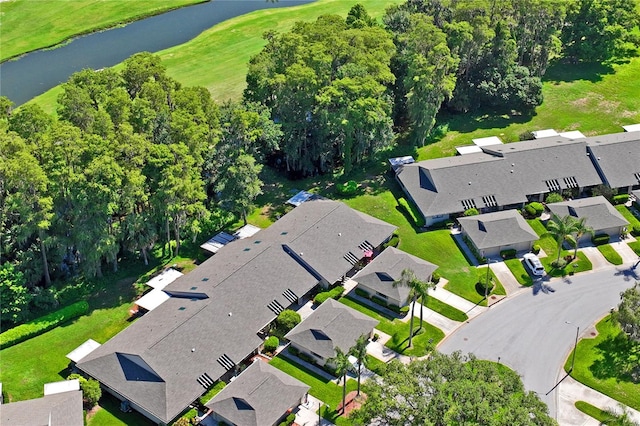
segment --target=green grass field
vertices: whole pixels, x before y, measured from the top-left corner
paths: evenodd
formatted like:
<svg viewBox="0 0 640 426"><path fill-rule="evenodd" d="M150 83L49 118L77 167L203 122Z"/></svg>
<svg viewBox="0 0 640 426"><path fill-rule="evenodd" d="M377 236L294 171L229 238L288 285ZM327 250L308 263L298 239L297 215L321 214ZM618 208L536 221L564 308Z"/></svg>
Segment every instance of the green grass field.
<svg viewBox="0 0 640 426"><path fill-rule="evenodd" d="M516 258L517 259L509 259L504 261L504 262L512 273L520 285L525 286L529 286L533 285L533 280L530 274L528 273L521 260Z"/></svg>
<svg viewBox="0 0 640 426"><path fill-rule="evenodd" d="M631 242L627 243L630 248L639 256L640 256L640 239L639 241Z"/></svg>
<svg viewBox="0 0 640 426"><path fill-rule="evenodd" d="M601 245L596 248L602 253L608 262L614 265L621 265L623 262L622 258L618 252L609 244Z"/></svg>
<svg viewBox="0 0 640 426"><path fill-rule="evenodd" d="M610 417L605 411L600 409L601 408L596 407L589 403L584 401L576 401L574 405L577 409L595 419L603 423L603 424L607 424L606 422Z"/></svg>
<svg viewBox="0 0 640 426"><path fill-rule="evenodd" d="M427 302L425 306L430 309L452 320L460 322L466 321L468 318L467 314L433 297L428 297Z"/></svg>
<svg viewBox="0 0 640 426"><path fill-rule="evenodd" d="M614 207L618 210L629 223L628 229L631 230L634 226L639 227L640 227L640 220L635 216L633 214L626 206L622 205L618 205Z"/></svg>
<svg viewBox="0 0 640 426"><path fill-rule="evenodd" d="M573 378L590 387L634 409L640 410L640 383L634 383L627 370L637 365L637 361L640 356L640 344L631 342L623 333L617 323L611 320L611 316L607 316L595 326L599 334L595 338L583 339L578 343L574 369L571 374ZM572 359L571 353L565 364L565 372L570 370Z"/></svg>
<svg viewBox="0 0 640 426"><path fill-rule="evenodd" d="M88 33L115 26L186 5L202 2L206 0L146 0L124 1L84 0L14 0L0 3L0 12L2 16L2 47L0 55L0 62L34 50L55 46L75 36Z"/></svg>

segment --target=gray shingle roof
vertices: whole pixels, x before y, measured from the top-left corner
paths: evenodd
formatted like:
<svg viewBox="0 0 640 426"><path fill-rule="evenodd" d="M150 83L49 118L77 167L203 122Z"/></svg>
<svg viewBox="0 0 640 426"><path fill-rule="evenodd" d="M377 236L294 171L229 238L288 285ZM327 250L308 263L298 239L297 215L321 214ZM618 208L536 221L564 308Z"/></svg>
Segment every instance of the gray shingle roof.
<svg viewBox="0 0 640 426"><path fill-rule="evenodd" d="M346 352L354 345L359 337L365 334L369 334L379 322L333 299L328 299L303 321L291 330L285 337L294 343L316 353L326 359L335 356L335 349L339 348Z"/></svg>
<svg viewBox="0 0 640 426"><path fill-rule="evenodd" d="M403 166L396 176L399 181L414 200L424 215L429 216L455 213L467 210L462 201L472 200L477 208L491 207L494 202L498 207L527 202L527 195L551 192L547 183L555 181L561 190L570 186L572 177L582 187L603 183L587 155L585 140L572 140L558 136L536 140L482 147L483 153L472 154L429 160Z"/></svg>
<svg viewBox="0 0 640 426"><path fill-rule="evenodd" d="M84 422L82 395L82 391L79 390L48 395L41 398L5 404L0 405L0 424L5 425L13 425L18 426L22 425L39 426L82 426Z"/></svg>
<svg viewBox="0 0 640 426"><path fill-rule="evenodd" d="M632 186L640 184L640 132L625 132L623 133L612 134L601 136L596 136L587 138L588 149L593 162L601 172L606 183L613 188Z"/></svg>
<svg viewBox="0 0 640 426"><path fill-rule="evenodd" d="M212 399L205 404L210 409L237 425L254 426L273 425L289 408L297 406L302 398L309 390L309 386L281 371L262 361L257 360L246 369L239 376Z"/></svg>
<svg viewBox="0 0 640 426"><path fill-rule="evenodd" d="M212 380L216 380L228 370L229 362L238 364L261 344L257 333L278 315L268 305L287 308L291 303L284 293L291 292L301 298L319 282L318 273L327 278L339 277L353 266L343 259L343 252L366 239L376 246L393 233L395 227L351 209L344 204L328 200L316 200L303 203L268 228L251 237L231 243L190 273L179 278L164 289L171 298L81 360L78 367L163 421L167 423L206 390L198 381L205 373ZM302 257L310 266L291 254L288 245L296 245L296 250L305 251ZM339 225L345 228L339 238Z"/></svg>
<svg viewBox="0 0 640 426"><path fill-rule="evenodd" d="M497 212L490 213L467 217L462 217L458 219L459 223L478 249L484 249L526 242L533 242L539 238L520 213L514 210L506 210Z"/></svg>
<svg viewBox="0 0 640 426"><path fill-rule="evenodd" d="M586 217L586 225L592 227L595 232L609 228L626 226L630 223L602 196L593 197L548 204L549 210L555 215L562 217L569 215L578 218Z"/></svg>
<svg viewBox="0 0 640 426"><path fill-rule="evenodd" d="M393 282L399 280L403 270L410 269L415 273L418 278L426 281L430 280L433 272L437 269L436 265L392 247L389 247L376 257L354 277L354 280L380 293L401 301L405 301L409 294L410 290L407 286L400 286L394 287Z"/></svg>

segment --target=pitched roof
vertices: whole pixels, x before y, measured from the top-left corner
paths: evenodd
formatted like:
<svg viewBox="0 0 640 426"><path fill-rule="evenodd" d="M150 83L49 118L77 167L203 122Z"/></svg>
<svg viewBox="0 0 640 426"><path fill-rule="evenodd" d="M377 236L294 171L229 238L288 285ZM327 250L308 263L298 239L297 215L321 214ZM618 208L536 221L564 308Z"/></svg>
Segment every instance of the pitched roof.
<svg viewBox="0 0 640 426"><path fill-rule="evenodd" d="M335 356L335 349L339 348L346 352L354 345L360 336L370 333L379 322L333 299L328 299L303 321L286 334L286 338L300 346L312 351L326 359Z"/></svg>
<svg viewBox="0 0 640 426"><path fill-rule="evenodd" d="M343 253L365 240L377 246L392 233L395 227L351 209L344 204L328 200L314 200L297 207L271 226L248 238L234 241L190 273L179 278L163 289L172 297L81 360L78 367L164 422L170 421L206 390L206 386L220 377L228 370L246 358L262 341L256 333L276 318L277 313L308 292L324 277L329 281L347 272L353 266L343 258ZM362 250L357 256L363 258Z"/></svg>
<svg viewBox="0 0 640 426"><path fill-rule="evenodd" d="M283 372L260 360L256 360L227 386L205 405L216 413L237 425L252 426L273 425L290 408L297 405L310 388L309 386Z"/></svg>
<svg viewBox="0 0 640 426"><path fill-rule="evenodd" d="M549 210L555 215L562 217L569 215L579 219L586 216L585 224L593 228L596 232L603 229L626 226L630 223L602 196L593 197L548 204Z"/></svg>
<svg viewBox="0 0 640 426"><path fill-rule="evenodd" d="M47 395L41 398L4 404L0 405L0 424L7 425L55 426L82 426L84 422L82 395L81 390L66 392Z"/></svg>
<svg viewBox="0 0 640 426"><path fill-rule="evenodd" d="M591 137L587 138L588 149L593 162L601 172L603 178L610 187L615 188L638 185L640 182L640 131L628 132Z"/></svg>
<svg viewBox="0 0 640 426"><path fill-rule="evenodd" d="M394 282L400 279L403 270L407 269L411 269L419 279L426 280L430 280L432 273L437 269L436 265L397 249L393 247L389 247L376 257L352 279L380 293L401 301L406 300L411 290L405 286L393 286Z"/></svg>
<svg viewBox="0 0 640 426"><path fill-rule="evenodd" d="M536 241L539 237L522 216L521 214L514 210L505 210L496 212L467 217L462 217L458 219L459 223L478 249L484 249L526 242Z"/></svg>
<svg viewBox="0 0 640 426"><path fill-rule="evenodd" d="M397 174L397 178L425 216L449 214L463 211L470 207L482 208L522 203L527 201L527 195L551 192L552 188L560 190L577 185L583 187L603 183L587 156L585 140L573 140L558 136L535 140L482 147L483 153L435 159L404 166Z"/></svg>

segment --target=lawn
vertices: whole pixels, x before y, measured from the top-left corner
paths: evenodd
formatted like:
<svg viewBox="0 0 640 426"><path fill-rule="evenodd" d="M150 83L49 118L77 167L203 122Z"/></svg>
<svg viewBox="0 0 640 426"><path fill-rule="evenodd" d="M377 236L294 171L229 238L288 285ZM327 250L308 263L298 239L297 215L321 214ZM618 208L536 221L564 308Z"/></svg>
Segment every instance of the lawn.
<svg viewBox="0 0 640 426"><path fill-rule="evenodd" d="M560 269L552 267L551 263L555 261L557 257L557 254L552 257L546 257L540 259L548 275L554 277L562 277L576 273L592 270L592 265L588 258L580 251L578 251L576 259L566 265L564 268ZM561 258L567 256L573 256L575 250L563 250L561 253Z"/></svg>
<svg viewBox="0 0 640 426"><path fill-rule="evenodd" d="M509 259L504 261L505 264L509 269L516 279L520 285L525 286L529 286L533 285L533 280L530 274L528 273L521 260L516 258L517 259Z"/></svg>
<svg viewBox="0 0 640 426"><path fill-rule="evenodd" d="M425 306L430 309L452 320L460 322L466 321L468 318L467 314L433 297L428 297L427 302Z"/></svg>
<svg viewBox="0 0 640 426"><path fill-rule="evenodd" d="M262 36L267 31L285 32L291 28L295 22L315 20L318 16L326 14L338 14L344 17L355 3L341 0L318 0L313 3L301 6L263 10L250 13L221 23L204 32L189 42L158 52L167 68L167 73L184 85L207 87L216 101L240 98L244 89L247 67L250 57L258 53L266 44ZM360 0L370 15L379 18L388 5L402 2L402 0ZM62 90L57 86L34 99L49 113L55 113L57 96Z"/></svg>
<svg viewBox="0 0 640 426"><path fill-rule="evenodd" d="M577 409L591 417L603 423L603 424L607 424L606 422L610 417L605 411L600 409L601 408L596 407L589 403L584 401L576 401L574 405Z"/></svg>
<svg viewBox="0 0 640 426"><path fill-rule="evenodd" d="M0 351L0 380L3 384L3 391L10 401L18 401L42 397L44 383L64 380L69 373L68 366L69 360L64 356L90 338L103 343L129 325L128 321L131 304L126 303L120 306L104 309L96 309L89 314L34 338ZM41 354L46 350L46 357L34 356L34 354Z"/></svg>
<svg viewBox="0 0 640 426"><path fill-rule="evenodd" d="M623 262L623 260L619 253L609 244L604 244L606 245L601 245L597 247L598 249L604 256L608 262L614 265L621 265Z"/></svg>
<svg viewBox="0 0 640 426"><path fill-rule="evenodd" d="M640 356L640 344L631 342L621 330L618 324L612 320L608 315L595 326L599 334L595 338L583 339L578 343L574 369L571 374L573 378L590 387L636 410L640 410L640 383L634 383L628 372L630 368L637 367ZM569 371L572 359L571 353L565 364L565 371Z"/></svg>
<svg viewBox="0 0 640 426"><path fill-rule="evenodd" d="M640 227L640 220L624 205L618 205L614 207L624 216L624 217L629 223L628 229L630 230L634 228L635 227Z"/></svg>
<svg viewBox="0 0 640 426"><path fill-rule="evenodd" d="M147 0L125 1L79 0L70 1L48 0L14 0L0 3L0 8L2 15L2 46L0 57L1 61L35 50L59 44L75 36L115 26L186 5L199 3L205 0Z"/></svg>
<svg viewBox="0 0 640 426"><path fill-rule="evenodd" d="M335 410L342 401L342 395L343 391L342 387L308 370L304 367L284 357L279 356L274 358L270 362L271 365L310 386L309 393L329 406L329 408L323 407L322 415L336 424L341 425L351 424L346 419L339 417ZM347 393L357 389L357 382L354 380L347 380Z"/></svg>
<svg viewBox="0 0 640 426"><path fill-rule="evenodd" d="M640 240L638 240L636 241L627 243L630 248L639 256L640 256Z"/></svg>
<svg viewBox="0 0 640 426"><path fill-rule="evenodd" d="M125 414L120 409L120 401L104 391L100 401L99 407L95 408L92 413L87 415L86 426L150 426L155 424L134 410Z"/></svg>
<svg viewBox="0 0 640 426"><path fill-rule="evenodd" d="M412 341L412 348L407 348L410 326L409 322L403 322L399 319L386 316L368 306L363 305L348 296L339 299L340 302L361 312L379 321L376 329L391 336L391 339L384 345L398 353L410 356L424 356L443 339L445 335L441 330L425 321L421 330L419 332L419 318L414 318L414 337Z"/></svg>

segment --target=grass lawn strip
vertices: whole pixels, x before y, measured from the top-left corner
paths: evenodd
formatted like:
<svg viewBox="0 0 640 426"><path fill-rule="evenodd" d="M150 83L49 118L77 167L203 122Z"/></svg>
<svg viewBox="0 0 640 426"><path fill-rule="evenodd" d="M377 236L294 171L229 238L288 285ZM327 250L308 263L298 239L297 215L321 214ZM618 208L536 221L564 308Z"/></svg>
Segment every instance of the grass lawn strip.
<svg viewBox="0 0 640 426"><path fill-rule="evenodd" d="M533 285L533 280L532 278L523 265L521 260L516 258L517 259L509 259L504 261L505 264L509 269L520 285L525 286L529 286Z"/></svg>
<svg viewBox="0 0 640 426"><path fill-rule="evenodd" d="M120 401L106 392L103 392L99 406L95 407L86 416L86 426L151 426L155 424L142 415L135 411L125 413L120 410Z"/></svg>
<svg viewBox="0 0 640 426"><path fill-rule="evenodd" d="M410 356L423 356L427 354L429 350L440 342L445 336L441 330L425 321L423 323L422 332L415 334L412 343L413 348L407 349L410 325L409 322L402 322L401 320L389 318L349 297L345 296L338 301L361 312L379 321L376 329L391 336L391 339L384 345L398 353ZM414 318L414 333L418 332L419 324L419 318Z"/></svg>
<svg viewBox="0 0 640 426"><path fill-rule="evenodd" d="M618 210L629 223L628 230L632 230L634 226L639 227L640 227L640 220L624 205L618 205L614 207Z"/></svg>
<svg viewBox="0 0 640 426"><path fill-rule="evenodd" d="M592 264L585 254L578 250L577 259L566 265L563 269L553 268L550 264L556 260L557 256L541 258L541 262L545 268L547 274L553 277L562 277L573 273L577 273L592 270ZM569 255L573 256L574 250L563 250L561 253L561 258Z"/></svg>
<svg viewBox="0 0 640 426"><path fill-rule="evenodd" d="M578 410L599 421L604 424L606 424L606 422L611 420L611 416L605 411L587 402L583 401L576 401L574 405Z"/></svg>
<svg viewBox="0 0 640 426"><path fill-rule="evenodd" d="M601 245L596 247L603 255L608 262L614 265L621 265L623 262L623 260L619 253L609 244Z"/></svg>
<svg viewBox="0 0 640 426"><path fill-rule="evenodd" d="M428 297L427 302L425 306L430 309L452 320L460 322L466 321L468 318L467 314L454 307L447 304L433 297Z"/></svg>
<svg viewBox="0 0 640 426"><path fill-rule="evenodd" d="M624 373L624 367L633 362L637 363L640 356L640 343L630 343L617 324L608 315L595 326L599 334L594 338L583 339L578 343L574 369L571 376L580 382L636 410L640 410L640 384L632 382L629 376ZM572 354L570 354L565 364L565 372L570 370L572 358Z"/></svg>
<svg viewBox="0 0 640 426"><path fill-rule="evenodd" d="M279 356L274 358L270 362L271 365L310 386L309 393L329 406L328 411L325 406L322 413L324 418L331 419L335 424L336 419L340 424L351 424L345 419L339 417L335 411L336 407L342 402L342 387L320 376L289 359ZM350 379L347 382L347 393L357 389L357 381Z"/></svg>
<svg viewBox="0 0 640 426"><path fill-rule="evenodd" d="M76 0L72 1L46 0L31 1L27 0L13 0L2 4L2 51L0 55L0 61L39 49L54 46L76 36L116 26L187 5L203 2L205 0L147 0L125 1Z"/></svg>
<svg viewBox="0 0 640 426"><path fill-rule="evenodd" d="M638 240L636 241L627 243L630 248L639 256L640 256L640 240Z"/></svg>

